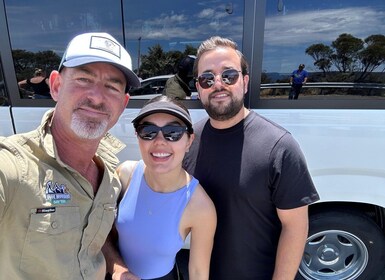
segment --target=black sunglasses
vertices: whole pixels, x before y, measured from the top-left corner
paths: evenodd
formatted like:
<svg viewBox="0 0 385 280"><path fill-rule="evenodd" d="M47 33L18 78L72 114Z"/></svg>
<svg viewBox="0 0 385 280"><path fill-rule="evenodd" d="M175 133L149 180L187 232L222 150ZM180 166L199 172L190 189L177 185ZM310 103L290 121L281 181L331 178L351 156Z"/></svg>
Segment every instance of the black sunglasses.
<svg viewBox="0 0 385 280"><path fill-rule="evenodd" d="M168 141L175 142L181 139L184 133L188 131L188 128L184 126L170 125L166 125L162 127L159 127L155 125L151 124L143 124L137 126L136 129L137 134L141 139L149 141L152 140L158 135L159 131L162 131L163 137Z"/></svg>
<svg viewBox="0 0 385 280"><path fill-rule="evenodd" d="M235 69L226 69L220 74L221 76L222 82L228 85L232 85L236 83L238 81L239 75L242 71L239 71ZM199 84L203 89L207 89L214 85L216 75L211 72L203 72L197 79L197 80Z"/></svg>

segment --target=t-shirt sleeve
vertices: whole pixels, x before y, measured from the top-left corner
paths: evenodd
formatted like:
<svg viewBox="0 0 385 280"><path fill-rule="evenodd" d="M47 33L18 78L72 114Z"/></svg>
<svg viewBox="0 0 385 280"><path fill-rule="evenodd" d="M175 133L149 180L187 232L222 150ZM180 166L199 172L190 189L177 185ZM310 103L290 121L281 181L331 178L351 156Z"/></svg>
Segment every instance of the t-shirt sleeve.
<svg viewBox="0 0 385 280"><path fill-rule="evenodd" d="M307 205L319 200L319 196L317 192L308 169L305 157L300 147L290 133L286 133L277 143L272 152L270 158L271 166L270 168L272 192L272 198L278 209L291 209Z"/></svg>

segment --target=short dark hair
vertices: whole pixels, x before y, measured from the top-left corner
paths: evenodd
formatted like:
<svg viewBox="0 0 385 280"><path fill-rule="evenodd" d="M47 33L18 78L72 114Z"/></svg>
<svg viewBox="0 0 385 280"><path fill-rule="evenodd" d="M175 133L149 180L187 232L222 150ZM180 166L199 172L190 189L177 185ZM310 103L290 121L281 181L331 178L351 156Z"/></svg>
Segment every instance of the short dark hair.
<svg viewBox="0 0 385 280"><path fill-rule="evenodd" d="M198 64L202 55L206 52L222 47L227 47L232 49L236 51L237 55L240 57L241 65L241 70L243 75L247 75L249 66L242 52L238 50L237 44L232 40L230 39L217 36L214 36L202 42L197 51L197 56L194 65L193 71L194 77L197 77L198 73Z"/></svg>

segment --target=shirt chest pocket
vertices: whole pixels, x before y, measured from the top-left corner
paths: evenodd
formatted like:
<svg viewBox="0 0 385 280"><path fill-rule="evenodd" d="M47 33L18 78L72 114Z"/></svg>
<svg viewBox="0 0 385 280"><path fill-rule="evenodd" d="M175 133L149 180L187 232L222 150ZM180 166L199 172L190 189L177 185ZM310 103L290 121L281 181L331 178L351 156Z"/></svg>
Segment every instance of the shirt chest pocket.
<svg viewBox="0 0 385 280"><path fill-rule="evenodd" d="M65 279L69 278L74 269L74 264L77 258L77 254L80 244L82 230L81 229L80 215L78 207L57 207L51 209L51 213L37 213L40 211L34 208L30 217L30 222L24 243L20 265L20 269L28 273L28 275L52 275L52 278L57 278Z"/></svg>

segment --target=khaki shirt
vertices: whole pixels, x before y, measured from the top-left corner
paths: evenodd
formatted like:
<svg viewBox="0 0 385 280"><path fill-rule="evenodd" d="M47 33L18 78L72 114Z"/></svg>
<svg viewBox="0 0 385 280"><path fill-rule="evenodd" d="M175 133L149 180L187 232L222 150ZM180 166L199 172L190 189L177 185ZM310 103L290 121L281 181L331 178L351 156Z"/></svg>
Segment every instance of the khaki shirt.
<svg viewBox="0 0 385 280"><path fill-rule="evenodd" d="M191 92L187 84L186 84L177 74L167 80L165 86L163 94L173 98L182 99L186 99L186 96L191 96Z"/></svg>
<svg viewBox="0 0 385 280"><path fill-rule="evenodd" d="M65 164L58 158L53 139L48 126L52 113L52 109L44 116L41 126L32 132L0 138L0 278L16 280L21 279L91 279L104 279L106 271L106 265L101 249L114 221L116 210L116 200L121 188L115 170L118 160L114 154L120 151L124 146L120 141L108 134L104 137L99 146L96 156L104 165L104 172L102 182L95 196L92 186L83 176Z"/></svg>

